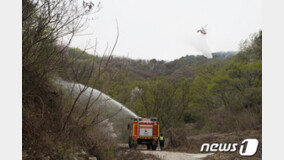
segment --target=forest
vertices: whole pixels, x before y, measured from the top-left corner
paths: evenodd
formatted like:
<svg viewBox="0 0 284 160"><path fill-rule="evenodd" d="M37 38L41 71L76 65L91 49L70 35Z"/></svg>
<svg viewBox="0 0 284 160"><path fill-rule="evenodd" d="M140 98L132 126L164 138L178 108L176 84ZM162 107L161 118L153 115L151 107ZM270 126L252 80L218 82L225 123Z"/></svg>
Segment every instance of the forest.
<svg viewBox="0 0 284 160"><path fill-rule="evenodd" d="M95 55L83 49L69 47L72 39L84 26L84 21L89 14L95 14L100 10L99 6L91 3L84 3L83 7L79 7L72 1L38 1L24 0L22 11L22 96L23 159L68 159L76 153L84 151L101 159L119 159L118 142L124 142L127 137L122 130L118 139L109 138L100 130L104 128L100 124L104 118L109 118L89 109L89 100L83 110L78 109L79 104L78 100L83 92L79 93L77 97L73 98L65 91L61 89L55 81L61 79L67 82L81 83L85 86L83 90L94 88L108 95L142 117L157 117L161 124L161 132L172 138L168 148L182 146L175 137L182 135L183 137L214 133L226 133L248 131L253 130L261 134L262 114L262 31L252 34L248 39L241 43L239 51L229 52L219 52L213 53L213 58L209 59L200 55L194 56L189 54L173 61L166 61L153 59L149 60L136 60L125 57L115 56L115 49L119 36L119 32L116 41L112 46L107 47L104 56ZM68 41L62 42L63 37L67 37Z"/></svg>
<svg viewBox="0 0 284 160"><path fill-rule="evenodd" d="M107 75L115 75L105 88L105 83L109 76L102 78L96 85L97 89L102 90L116 100L122 103L142 117L157 117L161 121L163 129L168 129L172 127L187 127L190 134L240 131L250 129L261 129L262 87L262 31L257 32L259 33L254 34L241 44L239 52L221 52L213 53L213 59L208 59L203 56L186 56L169 62L154 60L133 60L128 58L118 57L111 57L111 67L108 71ZM76 65L84 71L80 82L87 85L84 81L89 74L87 69L93 57L87 53L78 49L71 49L74 55L84 54L83 58ZM94 58L99 59L99 57Z"/></svg>

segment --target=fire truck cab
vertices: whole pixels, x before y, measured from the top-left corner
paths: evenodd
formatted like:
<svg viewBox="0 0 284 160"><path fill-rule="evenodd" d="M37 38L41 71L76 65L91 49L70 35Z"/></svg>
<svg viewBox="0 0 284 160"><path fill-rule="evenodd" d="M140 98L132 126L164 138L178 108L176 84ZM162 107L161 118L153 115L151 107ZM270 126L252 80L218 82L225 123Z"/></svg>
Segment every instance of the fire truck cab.
<svg viewBox="0 0 284 160"><path fill-rule="evenodd" d="M159 123L157 118L146 118L136 117L135 119L134 117L131 124L128 124L129 136L129 148L134 148L135 150L137 146L140 145L146 145L148 150L150 149L155 150L156 150L158 144L159 132Z"/></svg>

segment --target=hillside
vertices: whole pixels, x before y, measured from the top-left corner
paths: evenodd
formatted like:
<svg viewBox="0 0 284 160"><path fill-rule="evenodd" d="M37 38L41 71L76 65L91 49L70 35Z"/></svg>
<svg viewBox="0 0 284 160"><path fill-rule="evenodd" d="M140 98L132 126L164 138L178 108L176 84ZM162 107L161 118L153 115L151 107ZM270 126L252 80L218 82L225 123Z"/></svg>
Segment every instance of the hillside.
<svg viewBox="0 0 284 160"><path fill-rule="evenodd" d="M214 59L209 59L201 55L194 56L192 55L187 55L178 59L173 60L168 62L166 61L153 59L149 60L142 60L144 59L134 60L129 58L112 56L111 62L113 67L112 70L119 69L124 70L129 76L133 80L145 80L148 78L152 78L162 76L166 76L173 80L183 76L189 77L194 75L194 70L198 67L204 64L211 63L218 61L226 61L232 58L237 52L216 52L212 54ZM70 48L68 53L73 57L79 57L79 61L81 61L82 65L86 63L91 63L92 58L95 58L95 61L99 61L101 57L95 56L92 55L77 48ZM95 66L95 68L97 67L99 66Z"/></svg>
<svg viewBox="0 0 284 160"><path fill-rule="evenodd" d="M261 132L262 114L262 30L254 34L240 46L240 52L222 52L214 53L213 59L208 59L203 56L194 56L188 55L172 61L144 60L135 60L123 57L115 57L115 49L118 39L113 46L107 48L108 55L101 57L91 55L77 48L70 48L71 39L83 28L82 19L87 19L89 14L97 13L100 9L98 4L84 2L80 8L74 1L55 1L51 3L45 0L43 4L30 0L22 1L22 112L22 141L23 159L85 159L89 157L95 157L99 159L122 159L123 157L117 143L126 142L128 138L128 133L126 129L126 124L131 118L119 113L126 107L133 111L129 113L143 117L158 117L160 124L160 132L164 134L167 139L171 139L167 149L183 150L184 146L182 137L198 136L204 134L209 135L215 133L220 134L242 132L253 130L258 136ZM107 101L110 107L119 106L118 111L106 110ZM62 83L70 84L69 90L63 87ZM115 123L117 115L123 115L121 119ZM99 102L99 97L105 98L103 102ZM129 159L136 159L132 154ZM63 37L67 38L67 42L63 41ZM106 134L110 129L112 133ZM99 95L96 98L93 94Z"/></svg>
<svg viewBox="0 0 284 160"><path fill-rule="evenodd" d="M78 49L70 49L72 57L80 56L79 60L75 66L79 66L78 72L82 73L79 82L88 85L87 80L91 70L91 61L95 70L99 69L99 62L106 63L107 61L110 67L105 70L106 74L92 86L104 92L128 107L140 116L150 117L151 116L158 117L162 123L162 128L166 130L179 124L180 127L190 123L190 134L194 134L216 132L226 132L250 129L260 129L261 119L261 59L262 31L251 36L241 47L240 52L223 52L213 53L213 59L208 59L203 56L185 56L170 62L160 61L154 59L150 60L135 60L114 56L101 58L92 56ZM71 76L72 72L66 72ZM172 115L166 115L169 111ZM245 121L248 117L250 121ZM91 77L95 76L95 72Z"/></svg>

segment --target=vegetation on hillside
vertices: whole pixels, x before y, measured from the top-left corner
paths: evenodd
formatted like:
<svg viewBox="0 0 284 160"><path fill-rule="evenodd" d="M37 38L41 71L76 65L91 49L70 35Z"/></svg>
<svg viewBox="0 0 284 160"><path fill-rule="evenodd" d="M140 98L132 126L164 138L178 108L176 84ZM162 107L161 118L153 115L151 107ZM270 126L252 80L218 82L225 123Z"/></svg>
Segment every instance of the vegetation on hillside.
<svg viewBox="0 0 284 160"><path fill-rule="evenodd" d="M98 81L96 88L102 90L113 98L125 105L140 116L145 117L158 117L161 123L162 131L170 130L173 128L185 128L183 131L190 135L203 133L222 132L228 132L261 129L262 87L262 31L260 31L241 44L239 52L214 53L214 59L208 59L203 56L187 56L169 62L153 60L133 60L128 58L112 57L110 66L107 76ZM80 65L82 71L88 70L88 59L84 59L77 64ZM104 78L108 78L112 76L112 81L107 84L107 88L104 87L106 82ZM70 49L77 52L74 55L78 54L83 51L76 49ZM83 80L80 82L86 84Z"/></svg>
<svg viewBox="0 0 284 160"><path fill-rule="evenodd" d="M111 47L105 48L108 56L100 57L91 55L81 49L68 47L73 37L84 28L84 24L88 16L100 10L99 5L84 2L82 7L73 1L67 1L23 0L22 15L22 67L23 77L22 81L23 87L23 159L70 159L83 150L101 159L115 159L118 155L115 139L105 136L99 125L103 117L98 113L90 113L89 102L79 109L78 100L82 94L88 87L95 88L106 93L116 100L123 104L142 117L158 117L161 123L161 130L167 136L173 137L169 146L176 147L180 145L174 138L178 134L186 136L216 132L229 132L251 130L261 131L262 97L262 31L251 36L248 40L241 44L239 52L221 52L213 54L213 59L208 59L203 56L185 56L170 62L155 60L134 60L127 58L112 56L116 43ZM66 91L62 90L54 80L60 78L66 81L84 84L83 91L73 98ZM123 140L127 139L125 123L116 125Z"/></svg>
<svg viewBox="0 0 284 160"><path fill-rule="evenodd" d="M138 88L133 87L129 95L130 99L126 104L141 116L153 116L159 118L164 129L180 126L188 126L188 133L193 134L202 133L223 132L240 131L250 129L260 129L261 125L262 91L262 61L261 57L262 53L262 31L252 36L251 40L241 45L241 51L236 55L226 60L213 60L198 66L192 67L193 75L189 76L185 74L174 79L169 76L159 76L140 81L134 81L132 85ZM120 94L120 91L115 92Z"/></svg>
<svg viewBox="0 0 284 160"><path fill-rule="evenodd" d="M93 58L83 53L75 57L71 57L69 51L69 45L73 37L82 30L89 15L98 12L100 7L92 3L83 2L83 6L75 1L59 0L50 1L48 0L22 0L22 71L23 75L22 82L23 93L22 102L22 110L23 116L22 120L23 150L23 159L85 159L89 156L94 156L100 159L113 159L117 156L116 141L103 133L99 124L100 116L92 119L87 115L89 108L84 106L85 108L83 112L78 107L78 100L83 91L75 97L72 98L69 93L61 89L55 81L61 73L69 69L76 72L71 75L69 81L76 81L78 73L76 63L86 57ZM104 60L102 69L108 68ZM97 76L98 80L102 74ZM84 90L88 89L85 86Z"/></svg>

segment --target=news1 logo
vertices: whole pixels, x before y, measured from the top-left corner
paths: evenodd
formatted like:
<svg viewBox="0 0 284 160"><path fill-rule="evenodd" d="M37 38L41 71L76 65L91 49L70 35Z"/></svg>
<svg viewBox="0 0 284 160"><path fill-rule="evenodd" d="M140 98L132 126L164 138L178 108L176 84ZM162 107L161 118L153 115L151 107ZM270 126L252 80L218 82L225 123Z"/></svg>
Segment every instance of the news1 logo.
<svg viewBox="0 0 284 160"><path fill-rule="evenodd" d="M201 147L200 152L233 152L237 151L238 145L238 143L213 143L211 144L207 143L203 143ZM242 156L253 156L256 152L258 148L258 145L259 143L257 139L246 139L244 140L243 140L239 148L239 154Z"/></svg>

